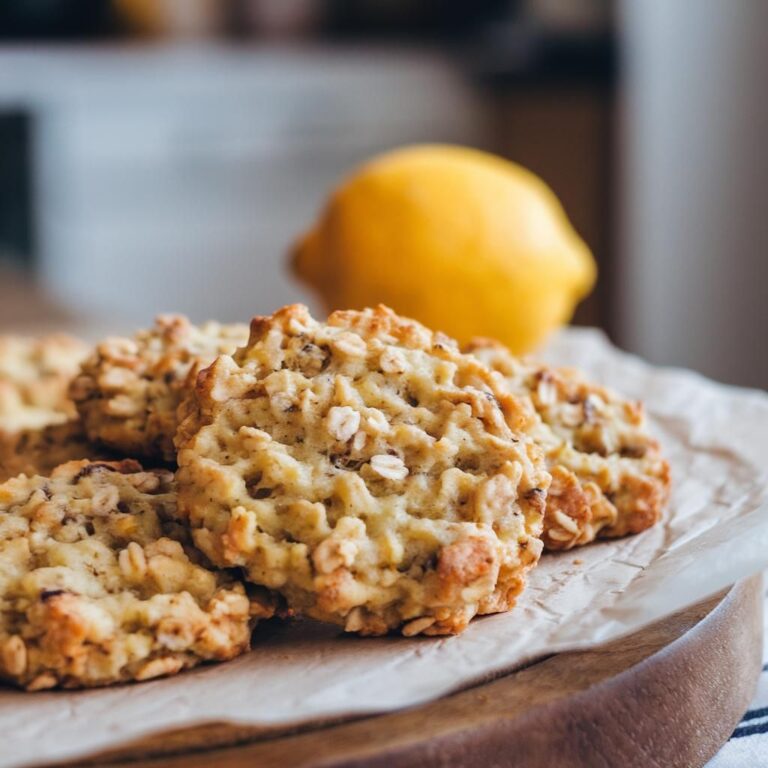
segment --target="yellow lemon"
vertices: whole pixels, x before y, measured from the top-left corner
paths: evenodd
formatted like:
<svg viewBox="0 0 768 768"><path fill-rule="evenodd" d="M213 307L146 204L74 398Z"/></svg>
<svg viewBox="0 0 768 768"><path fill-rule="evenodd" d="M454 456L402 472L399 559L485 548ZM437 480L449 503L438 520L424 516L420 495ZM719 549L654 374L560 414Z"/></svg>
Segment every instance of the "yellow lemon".
<svg viewBox="0 0 768 768"><path fill-rule="evenodd" d="M429 145L404 148L378 157L353 173L332 195L315 225L293 248L294 273L318 292L329 309L369 307L381 302L463 342L474 336L491 336L504 342L516 353L525 353L539 343L548 333L569 320L578 302L593 288L597 270L590 251L571 226L556 196L538 177L519 166L494 155L458 146Z"/></svg>

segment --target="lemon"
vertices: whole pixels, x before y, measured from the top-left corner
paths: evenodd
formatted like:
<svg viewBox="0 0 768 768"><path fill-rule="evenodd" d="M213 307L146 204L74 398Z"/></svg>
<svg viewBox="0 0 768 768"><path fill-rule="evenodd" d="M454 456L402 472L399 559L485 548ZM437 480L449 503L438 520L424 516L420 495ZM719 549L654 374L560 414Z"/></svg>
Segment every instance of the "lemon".
<svg viewBox="0 0 768 768"><path fill-rule="evenodd" d="M403 148L379 157L357 170L335 190L315 225L294 245L292 263L296 275L319 293L328 309L359 308L383 303L463 342L476 335L498 338L517 353L525 353L541 342L547 334L569 320L578 302L593 288L597 270L590 251L571 226L557 198L541 179L518 165L487 153L458 146L428 145Z"/></svg>

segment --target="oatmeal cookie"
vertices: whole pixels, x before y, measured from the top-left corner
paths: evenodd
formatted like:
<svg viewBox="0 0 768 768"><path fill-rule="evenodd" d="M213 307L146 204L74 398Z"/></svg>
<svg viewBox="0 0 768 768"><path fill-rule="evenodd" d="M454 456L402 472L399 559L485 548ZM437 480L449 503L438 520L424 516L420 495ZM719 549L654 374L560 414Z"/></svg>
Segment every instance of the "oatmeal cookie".
<svg viewBox="0 0 768 768"><path fill-rule="evenodd" d="M30 690L85 687L170 675L202 662L227 660L249 649L249 601L242 585L226 574L205 567L176 540L169 538L176 500L172 474L166 470L145 471L133 460L118 462L70 462L55 469L49 476L19 477L0 485L0 679Z"/></svg>
<svg viewBox="0 0 768 768"><path fill-rule="evenodd" d="M252 321L249 343L232 356L222 356L199 375L197 385L180 409L179 450L179 510L192 527L195 544L218 566L242 566L251 582L279 591L293 610L368 636L399 629L406 635L459 633L475 615L509 610L523 586L525 574L539 559L544 500L549 481L542 454L529 438L530 415L480 361L459 352L454 342L384 308L360 313L336 313L325 324L315 321L304 306L294 305Z"/></svg>
<svg viewBox="0 0 768 768"><path fill-rule="evenodd" d="M53 335L36 339L14 336L0 336L0 433L9 434L25 429L34 429L66 421L74 415L74 408L67 395L68 386L88 352L88 346L83 342L65 335Z"/></svg>
<svg viewBox="0 0 768 768"><path fill-rule="evenodd" d="M58 465L75 460L109 460L117 457L88 441L81 422L76 418L60 424L55 424L39 429L28 429L0 438L0 483L20 474L31 476L38 474L47 475Z"/></svg>
<svg viewBox="0 0 768 768"><path fill-rule="evenodd" d="M99 344L83 365L80 375L73 381L70 391L89 438L123 454L173 462L175 458L173 439L177 426L176 411L189 381L193 382L197 371L210 364L217 355L232 352L247 341L248 330L246 325L222 325L212 321L196 327L184 316L166 315L157 318L153 328L140 331L131 338L109 338Z"/></svg>
<svg viewBox="0 0 768 768"><path fill-rule="evenodd" d="M670 480L669 464L662 456L657 441L647 433L642 403L626 400L611 390L586 381L577 371L553 367L514 357L506 347L495 341L480 339L470 344L466 349L502 375L510 391L519 397L528 399L540 417L535 439L545 448L552 479L547 499L543 540L547 549L566 549L591 542L598 537L617 537L642 531L657 522L668 499Z"/></svg>

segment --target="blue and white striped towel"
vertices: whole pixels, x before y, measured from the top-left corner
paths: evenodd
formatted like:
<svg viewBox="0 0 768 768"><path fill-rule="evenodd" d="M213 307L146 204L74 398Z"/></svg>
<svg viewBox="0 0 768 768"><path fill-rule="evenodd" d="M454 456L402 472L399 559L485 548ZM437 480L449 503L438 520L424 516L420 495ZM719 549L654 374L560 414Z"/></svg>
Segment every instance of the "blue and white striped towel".
<svg viewBox="0 0 768 768"><path fill-rule="evenodd" d="M729 740L712 760L707 764L706 768L768 768L768 591L764 608L764 663L756 694L749 708Z"/></svg>

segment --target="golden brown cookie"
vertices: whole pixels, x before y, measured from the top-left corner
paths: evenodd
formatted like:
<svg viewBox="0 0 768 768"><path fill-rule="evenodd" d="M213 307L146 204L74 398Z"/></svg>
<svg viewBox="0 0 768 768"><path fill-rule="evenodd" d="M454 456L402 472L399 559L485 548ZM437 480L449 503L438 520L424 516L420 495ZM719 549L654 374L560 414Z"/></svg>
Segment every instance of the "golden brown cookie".
<svg viewBox="0 0 768 768"><path fill-rule="evenodd" d="M514 357L506 347L495 341L479 339L469 345L466 350L500 373L510 391L519 397L529 399L541 419L535 437L545 449L552 479L547 500L543 540L547 549L566 549L591 542L598 537L616 537L644 530L657 522L668 499L670 482L669 464L662 456L657 441L648 434L642 404L624 398L610 390L587 381L577 371L553 367Z"/></svg>
<svg viewBox="0 0 768 768"><path fill-rule="evenodd" d="M77 339L61 334L38 338L28 338L16 336L0 336L0 433L7 434L26 429L35 429L65 421L74 415L74 408L67 395L69 383L78 370L80 363L88 353L88 346Z"/></svg>
<svg viewBox="0 0 768 768"><path fill-rule="evenodd" d="M175 461L173 438L177 427L176 410L188 385L188 375L192 384L197 371L211 363L217 355L232 352L247 340L248 331L245 325L225 325L209 322L197 327L182 315L160 315L151 329L139 331L131 338L109 338L99 344L83 365L81 373L73 382L70 393L84 424L88 437L124 455Z"/></svg>
<svg viewBox="0 0 768 768"><path fill-rule="evenodd" d="M49 477L18 477L0 485L0 679L31 690L96 686L168 675L206 661L225 661L249 648L249 602L242 585L224 572L215 572L194 560L201 558L167 535L178 527L174 520L176 500L172 474L166 470L145 471L134 461L117 462L71 462L56 468Z"/></svg>
<svg viewBox="0 0 768 768"><path fill-rule="evenodd" d="M541 452L530 439L531 414L478 359L459 353L454 342L382 307L360 313L336 313L325 323L315 321L304 306L295 305L252 321L249 343L232 356L221 356L199 376L196 388L179 411L185 416L179 430L179 509L192 528L195 543L218 566L242 566L251 582L279 591L295 611L371 636L399 628L405 635L458 633L476 615L508 610L523 587L525 572L538 562L544 500L549 481Z"/></svg>
<svg viewBox="0 0 768 768"><path fill-rule="evenodd" d="M32 476L37 474L48 475L53 469L61 464L75 460L108 460L116 458L100 446L96 446L86 438L80 419L71 419L64 423L50 425L41 429L28 429L0 438L0 483L21 474Z"/></svg>

